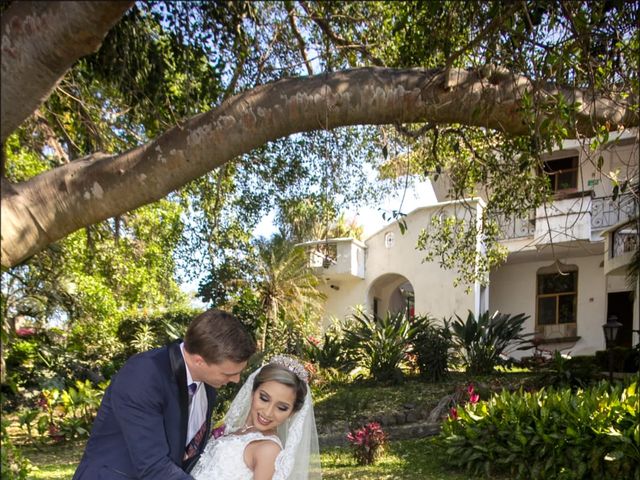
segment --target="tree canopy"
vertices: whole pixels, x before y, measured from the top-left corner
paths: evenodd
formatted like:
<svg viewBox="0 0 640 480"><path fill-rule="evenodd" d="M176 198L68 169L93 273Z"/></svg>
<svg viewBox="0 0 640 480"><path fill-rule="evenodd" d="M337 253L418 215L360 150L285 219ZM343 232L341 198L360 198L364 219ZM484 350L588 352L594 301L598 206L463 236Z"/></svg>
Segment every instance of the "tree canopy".
<svg viewBox="0 0 640 480"><path fill-rule="evenodd" d="M2 181L2 263L12 266L76 229L110 218L161 198L218 167L246 155L259 162L265 158L254 153L266 143L297 133L354 125L423 124L423 131L439 136L435 146L449 134L464 139L472 126L491 132L534 157L569 136L592 136L638 124L637 99L638 5L625 1L575 2L531 0L518 5L499 2L259 2L156 2L135 5L112 27L125 10L122 2L75 3L73 13L49 3L11 3L2 13L2 34L11 53L2 57L3 141L19 126L24 140L41 119L40 137L49 127L48 145L74 159L20 183ZM75 121L94 136L83 146L68 138ZM19 88L35 75L41 80L38 92ZM103 46L95 54L87 55L106 34ZM90 20L91 42L81 34ZM62 96L68 97L66 105L53 105ZM43 158L51 150L35 150ZM53 123L48 117L52 111L58 116ZM48 78L34 73L47 71Z"/></svg>
<svg viewBox="0 0 640 480"><path fill-rule="evenodd" d="M568 138L590 138L591 146L606 141L610 132L638 126L639 8L636 2L537 0L506 4L498 1L384 2L216 2L71 2L63 8L57 2L9 2L2 9L2 267L38 264L56 241L64 250L74 236L88 246L84 269L93 264L99 242L137 245L139 258L154 242L135 226L144 215L160 227L169 211L177 223L161 255L174 258L187 274L210 272L207 284L220 277L235 278L251 248L251 229L274 207L282 229L296 236L313 224L327 226L346 203L373 202L384 189L370 181L373 176L393 182L408 175L433 178L449 175L454 198L484 193L488 212L522 213L544 201L547 191L537 172L541 156ZM444 228L441 232L464 246L478 232ZM488 221L484 233L490 246L496 235ZM169 262L156 272L160 277L176 266Z"/></svg>

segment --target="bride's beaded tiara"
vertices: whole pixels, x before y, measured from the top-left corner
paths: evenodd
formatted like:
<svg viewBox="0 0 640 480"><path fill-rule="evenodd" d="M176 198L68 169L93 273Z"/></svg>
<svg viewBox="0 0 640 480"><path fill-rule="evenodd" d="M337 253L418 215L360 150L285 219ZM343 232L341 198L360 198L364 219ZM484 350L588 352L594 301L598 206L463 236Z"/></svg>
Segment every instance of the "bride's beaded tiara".
<svg viewBox="0 0 640 480"><path fill-rule="evenodd" d="M302 364L296 359L292 357L284 355L276 355L270 359L269 364L274 364L283 367L287 369L293 373L299 378L306 383L308 383L309 376L308 373Z"/></svg>

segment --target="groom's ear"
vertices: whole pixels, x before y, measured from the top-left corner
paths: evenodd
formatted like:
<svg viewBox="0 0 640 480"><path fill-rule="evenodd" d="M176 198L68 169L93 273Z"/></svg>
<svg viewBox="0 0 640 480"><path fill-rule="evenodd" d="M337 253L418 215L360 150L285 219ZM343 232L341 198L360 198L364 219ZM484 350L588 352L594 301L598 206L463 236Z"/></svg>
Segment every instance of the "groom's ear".
<svg viewBox="0 0 640 480"><path fill-rule="evenodd" d="M202 356L198 354L194 354L193 357L195 364L200 367L208 365L207 364L207 363Z"/></svg>

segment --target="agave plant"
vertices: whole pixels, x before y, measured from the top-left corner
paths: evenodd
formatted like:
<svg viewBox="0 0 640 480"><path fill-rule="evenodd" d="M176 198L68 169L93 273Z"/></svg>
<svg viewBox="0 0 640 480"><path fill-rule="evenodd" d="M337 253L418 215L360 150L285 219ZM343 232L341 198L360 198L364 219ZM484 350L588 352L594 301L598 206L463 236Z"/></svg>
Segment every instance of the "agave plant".
<svg viewBox="0 0 640 480"><path fill-rule="evenodd" d="M388 313L385 317L379 318L364 312L359 312L353 315L353 323L345 334L345 340L344 344L347 350L347 357L357 365L366 368L374 379L378 381L399 381L402 377L400 366L411 348L411 342L416 332L416 328L406 317L403 313L393 314Z"/></svg>
<svg viewBox="0 0 640 480"><path fill-rule="evenodd" d="M491 373L500 360L500 356L509 348L524 349L531 348L529 337L533 334L523 334L523 324L530 317L522 313L515 315L504 314L497 311L491 316L488 311L476 318L470 310L465 322L458 315L451 325L454 345L458 348L467 372L475 374L486 374Z"/></svg>

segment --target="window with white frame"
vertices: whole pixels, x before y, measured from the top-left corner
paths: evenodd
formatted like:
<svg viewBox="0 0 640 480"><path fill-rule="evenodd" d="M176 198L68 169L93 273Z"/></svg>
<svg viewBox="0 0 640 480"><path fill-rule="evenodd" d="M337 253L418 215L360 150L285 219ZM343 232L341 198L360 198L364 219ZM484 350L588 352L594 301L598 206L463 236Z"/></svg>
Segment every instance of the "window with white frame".
<svg viewBox="0 0 640 480"><path fill-rule="evenodd" d="M564 266L560 268L554 266L540 269L537 274L537 303L536 322L537 326L572 324L577 324L577 293L578 269L574 266Z"/></svg>

